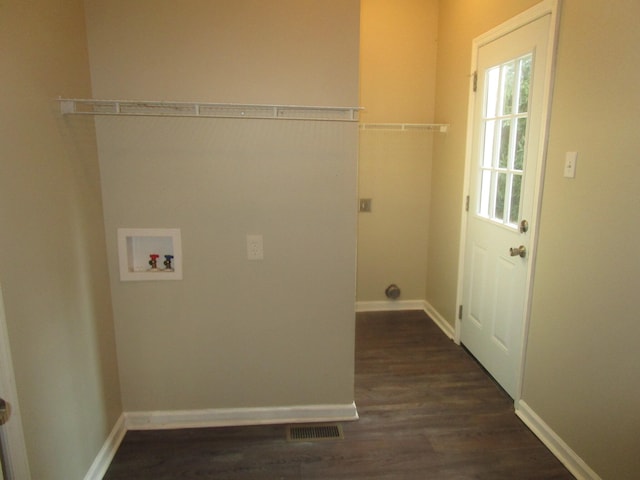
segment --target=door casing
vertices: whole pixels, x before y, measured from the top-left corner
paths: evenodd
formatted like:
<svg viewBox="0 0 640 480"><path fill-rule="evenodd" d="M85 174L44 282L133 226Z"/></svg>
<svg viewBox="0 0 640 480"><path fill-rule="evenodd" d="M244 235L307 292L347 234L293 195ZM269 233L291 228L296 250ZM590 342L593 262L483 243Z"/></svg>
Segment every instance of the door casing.
<svg viewBox="0 0 640 480"><path fill-rule="evenodd" d="M10 419L0 427L0 440L5 453L4 460L5 471L8 476L5 480L20 479L28 480L31 478L19 406L15 381L7 327L1 285L0 286L0 394L10 406Z"/></svg>
<svg viewBox="0 0 640 480"><path fill-rule="evenodd" d="M463 195L461 203L461 225L456 304L456 313L462 304L465 263L465 253L467 233L467 223L466 200L469 190L474 124L474 100L473 77L478 65L478 50L483 46L521 27L546 15L551 15L547 51L549 61L543 74L545 85L542 100L542 113L543 123L538 145L539 157L536 170L532 176L535 180L533 217L529 220L532 227L530 231L529 266L525 287L524 316L520 367L514 401L517 404L521 397L522 389L522 379L525 366L526 350L533 284L537 254L538 220L540 215L546 159L554 73L555 71L556 47L559 25L559 15L561 0L545 0L474 39L472 43L472 53L469 88L469 102L467 122L465 164ZM460 345L461 337L461 317L457 315L455 321L455 342Z"/></svg>

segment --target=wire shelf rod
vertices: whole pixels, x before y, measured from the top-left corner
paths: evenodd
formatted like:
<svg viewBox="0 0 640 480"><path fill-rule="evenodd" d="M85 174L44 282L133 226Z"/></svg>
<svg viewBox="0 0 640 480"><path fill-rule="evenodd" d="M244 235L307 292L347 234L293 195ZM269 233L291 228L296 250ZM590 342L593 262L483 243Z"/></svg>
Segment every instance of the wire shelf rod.
<svg viewBox="0 0 640 480"><path fill-rule="evenodd" d="M222 103L143 101L80 99L59 98L61 115L91 115L136 116L182 117L227 118L275 119L356 122L361 107L310 106L294 105L247 104Z"/></svg>
<svg viewBox="0 0 640 480"><path fill-rule="evenodd" d="M377 130L400 131L429 131L443 133L448 133L449 124L408 123L360 123L359 126L361 130Z"/></svg>

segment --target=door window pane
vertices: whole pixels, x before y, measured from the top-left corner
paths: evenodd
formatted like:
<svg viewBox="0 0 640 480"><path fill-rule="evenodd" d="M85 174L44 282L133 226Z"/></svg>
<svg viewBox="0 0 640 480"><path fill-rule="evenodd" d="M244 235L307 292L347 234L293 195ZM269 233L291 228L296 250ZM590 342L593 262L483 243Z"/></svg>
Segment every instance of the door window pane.
<svg viewBox="0 0 640 480"><path fill-rule="evenodd" d="M498 97L500 74L500 67L495 67L487 71L486 79L487 84L485 102L485 117L490 118L496 116L498 109Z"/></svg>
<svg viewBox="0 0 640 480"><path fill-rule="evenodd" d="M504 218L505 207L506 187L506 173L498 173L497 177L496 194L494 215L494 219L502 221Z"/></svg>
<svg viewBox="0 0 640 480"><path fill-rule="evenodd" d="M530 98L529 87L533 65L533 55L529 54L522 57L488 69L485 74L484 132L482 156L479 160L480 167L479 196L476 203L478 214L506 226L517 228L520 212L520 201L526 161L526 144L528 120L528 110Z"/></svg>
<svg viewBox="0 0 640 480"><path fill-rule="evenodd" d="M513 173L512 177L512 181L510 197L510 204L509 223L513 225L517 225L519 220L520 203L522 183L522 175Z"/></svg>
<svg viewBox="0 0 640 480"><path fill-rule="evenodd" d="M488 218L489 214L490 205L491 185L491 170L483 170L481 180L480 191L479 214Z"/></svg>
<svg viewBox="0 0 640 480"><path fill-rule="evenodd" d="M502 66L503 95L502 93L503 104L502 115L508 115L512 113L513 109L515 74L515 62L510 62Z"/></svg>
<svg viewBox="0 0 640 480"><path fill-rule="evenodd" d="M526 136L527 118L523 117L516 120L517 124L516 138L515 155L513 169L516 170L522 171L524 166L524 160L525 146Z"/></svg>
<svg viewBox="0 0 640 480"><path fill-rule="evenodd" d="M494 144L495 140L495 132L496 120L489 120L485 124L484 149L482 163L482 167L490 168L492 165Z"/></svg>
<svg viewBox="0 0 640 480"><path fill-rule="evenodd" d="M523 113L528 112L529 92L530 86L532 55L528 55L520 60L520 69L518 113Z"/></svg>
<svg viewBox="0 0 640 480"><path fill-rule="evenodd" d="M500 145L500 149L498 167L499 168L503 169L507 168L509 157L509 150L511 133L511 120L501 120Z"/></svg>

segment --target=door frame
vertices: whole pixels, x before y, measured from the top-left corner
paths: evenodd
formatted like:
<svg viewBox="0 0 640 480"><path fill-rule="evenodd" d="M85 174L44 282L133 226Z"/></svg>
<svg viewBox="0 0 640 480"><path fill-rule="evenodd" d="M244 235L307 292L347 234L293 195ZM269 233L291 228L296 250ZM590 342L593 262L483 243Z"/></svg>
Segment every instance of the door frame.
<svg viewBox="0 0 640 480"><path fill-rule="evenodd" d="M8 476L5 480L20 479L27 480L31 478L21 417L15 380L3 299L2 292L2 286L0 283L0 390L1 394L11 408L11 415L9 420L0 430L1 443L6 454L4 459L6 472Z"/></svg>
<svg viewBox="0 0 640 480"><path fill-rule="evenodd" d="M468 100L469 102L467 119L465 163L461 217L460 241L456 303L455 335L454 339L457 344L461 344L461 327L460 308L462 304L465 262L465 252L467 233L467 223L466 198L469 193L470 175L474 122L474 109L476 92L474 92L474 75L477 70L478 50L483 46L516 30L546 15L550 15L549 41L547 48L548 61L544 74L544 89L542 101L542 123L539 144L539 157L536 170L532 176L535 181L533 215L530 222L532 226L530 231L529 266L526 279L524 303L524 321L521 340L521 356L514 401L516 405L521 398L523 373L525 368L526 350L531 307L531 302L537 254L537 245L546 161L556 56L556 48L559 26L561 0L545 0L472 40L472 52Z"/></svg>

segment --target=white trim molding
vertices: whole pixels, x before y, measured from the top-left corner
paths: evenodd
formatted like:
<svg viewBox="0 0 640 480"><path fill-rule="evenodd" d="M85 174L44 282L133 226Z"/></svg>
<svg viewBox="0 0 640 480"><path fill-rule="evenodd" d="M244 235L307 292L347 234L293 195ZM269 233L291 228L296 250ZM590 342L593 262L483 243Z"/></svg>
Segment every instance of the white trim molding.
<svg viewBox="0 0 640 480"><path fill-rule="evenodd" d="M299 423L347 421L353 421L359 418L355 403L340 405L319 405L276 407L234 408L191 410L125 412L125 422L128 430L146 430L211 427Z"/></svg>
<svg viewBox="0 0 640 480"><path fill-rule="evenodd" d="M105 442L85 476L83 480L101 480L106 472L128 430L154 430L211 427L278 424L347 421L354 421L359 419L355 403L340 405L321 405L278 407L213 409L168 411L124 412L117 421Z"/></svg>
<svg viewBox="0 0 640 480"><path fill-rule="evenodd" d="M366 301L356 302L356 312L365 312L388 311L413 310L424 310L424 300L383 300L381 301Z"/></svg>
<svg viewBox="0 0 640 480"><path fill-rule="evenodd" d="M432 320L443 332L444 334L452 340L455 341L455 330L453 326L428 302L424 300L424 311Z"/></svg>
<svg viewBox="0 0 640 480"><path fill-rule="evenodd" d="M455 329L428 301L424 300L391 300L389 301L378 301L356 302L356 312L400 311L409 310L420 310L425 312L431 319L443 332L446 336L455 341Z"/></svg>
<svg viewBox="0 0 640 480"><path fill-rule="evenodd" d="M125 426L125 414L123 413L116 422L112 430L84 478L84 480L101 480L105 474L119 447L125 435L127 430Z"/></svg>
<svg viewBox="0 0 640 480"><path fill-rule="evenodd" d="M515 413L525 424L566 467L578 480L602 480L600 476L591 469L562 439L557 433L536 414L526 402L519 400L516 404Z"/></svg>

